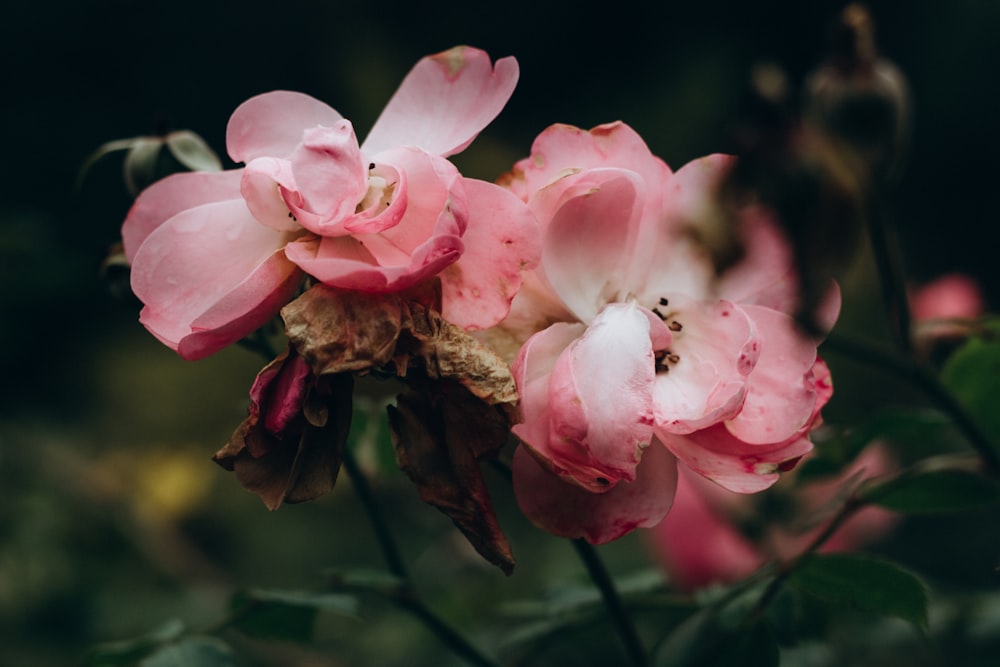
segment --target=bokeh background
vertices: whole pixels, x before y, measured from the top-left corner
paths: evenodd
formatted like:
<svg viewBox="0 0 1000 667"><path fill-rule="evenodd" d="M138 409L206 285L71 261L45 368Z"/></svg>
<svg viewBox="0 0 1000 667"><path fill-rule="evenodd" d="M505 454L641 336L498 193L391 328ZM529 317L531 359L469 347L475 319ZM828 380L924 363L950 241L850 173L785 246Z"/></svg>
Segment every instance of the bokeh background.
<svg viewBox="0 0 1000 667"><path fill-rule="evenodd" d="M414 2L85 0L80 2L18 2L5 7L0 24L3 93L0 111L0 665L78 665L88 645L142 633L173 617L195 627L221 619L232 591L257 585L292 589L316 583L328 567L378 564L377 551L346 480L328 499L271 513L208 460L245 414L247 390L262 361L243 349L230 349L199 363L184 362L154 340L136 321L138 303L110 289L99 268L131 202L121 180L121 156L107 156L77 185L78 170L89 153L106 141L172 129L192 129L223 156L225 124L234 107L253 94L275 89L304 90L351 118L362 137L404 74L420 57L463 43L519 58L521 82L504 112L457 161L467 175L492 180L529 152L532 139L553 121L588 127L620 118L635 127L658 155L675 167L706 153L731 150L748 69L754 62L775 61L798 83L824 56L829 26L844 2L552 2L432 5ZM909 275L916 284L955 270L975 276L995 312L1000 295L996 259L998 235L996 155L1000 154L999 3L986 0L874 3L880 49L909 76L915 132L894 207ZM520 561L511 580L482 565L435 510L422 506L401 475L378 462L392 456L373 416L364 451L418 580L438 607L488 644L502 640L501 607L581 577L570 547L531 528L512 508L509 492L497 483L497 504ZM250 643L251 664L350 665L430 664L440 651L415 622L385 604L370 600L359 621L328 621L318 650ZM906 529L883 549L949 586L995 587L996 517L972 517L948 525L920 524L909 532L966 536L958 556L939 538L932 547L912 542ZM839 389L828 418L847 423L879 405L914 399L903 387L863 378L858 366L832 358ZM856 332L885 335L864 255L845 280L845 319ZM605 550L620 571L650 564L639 539L628 539Z"/></svg>

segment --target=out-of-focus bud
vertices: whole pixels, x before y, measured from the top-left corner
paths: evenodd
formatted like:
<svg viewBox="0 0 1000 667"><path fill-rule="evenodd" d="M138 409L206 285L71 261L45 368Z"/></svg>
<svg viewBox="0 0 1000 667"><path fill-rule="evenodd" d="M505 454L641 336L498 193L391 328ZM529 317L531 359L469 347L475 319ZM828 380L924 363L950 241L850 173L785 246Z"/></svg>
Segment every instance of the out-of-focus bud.
<svg viewBox="0 0 1000 667"><path fill-rule="evenodd" d="M852 4L845 8L834 28L831 53L825 62L808 77L806 84L806 111L808 119L832 137L844 143L866 165L877 186L897 178L909 138L910 110L908 86L902 73L893 63L879 56L875 43L873 22L868 9L859 4Z"/></svg>
<svg viewBox="0 0 1000 667"><path fill-rule="evenodd" d="M914 322L913 333L915 349L924 356L936 361L943 361L956 346L981 326L978 320L985 312L986 306L978 283L967 275L955 273L942 276L916 289L911 290L909 295L912 315Z"/></svg>
<svg viewBox="0 0 1000 667"><path fill-rule="evenodd" d="M145 187L170 174L182 171L221 171L222 164L218 156L200 136L188 130L181 130L159 135L135 137L105 143L88 156L79 170L77 181L79 187L90 170L99 160L112 153L125 151L123 175L126 186L133 197L137 196Z"/></svg>

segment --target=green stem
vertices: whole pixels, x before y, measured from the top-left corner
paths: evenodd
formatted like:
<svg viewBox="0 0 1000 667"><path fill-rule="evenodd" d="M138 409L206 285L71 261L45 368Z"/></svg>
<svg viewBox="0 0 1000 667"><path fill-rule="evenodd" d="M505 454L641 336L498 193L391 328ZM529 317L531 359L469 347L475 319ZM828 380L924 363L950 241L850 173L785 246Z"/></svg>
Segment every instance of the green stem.
<svg viewBox="0 0 1000 667"><path fill-rule="evenodd" d="M630 616L624 606L611 577L594 547L583 539L579 538L571 541L574 547L585 566L593 582L600 592L607 610L613 621L631 663L636 667L644 667L649 664L647 654Z"/></svg>
<svg viewBox="0 0 1000 667"><path fill-rule="evenodd" d="M911 319L905 284L905 276L895 233L890 224L887 207L878 195L873 195L875 200L868 207L867 225L877 271L879 276L883 300L896 344L903 353L908 355L912 353Z"/></svg>
<svg viewBox="0 0 1000 667"><path fill-rule="evenodd" d="M975 420L941 382L935 372L924 364L914 361L907 356L866 341L842 334L831 333L824 344L826 348L871 365L875 365L917 385L934 404L951 418L953 422L982 460L986 473L993 477L1000 477L1000 456L990 437L984 432Z"/></svg>
<svg viewBox="0 0 1000 667"><path fill-rule="evenodd" d="M428 607L413 586L398 546L366 477L360 469L350 449L345 447L343 466L351 480L354 489L368 516L381 552L391 573L401 581L401 589L391 596L392 601L411 613L419 620L447 647L471 665L479 667L498 667L497 663L487 657Z"/></svg>

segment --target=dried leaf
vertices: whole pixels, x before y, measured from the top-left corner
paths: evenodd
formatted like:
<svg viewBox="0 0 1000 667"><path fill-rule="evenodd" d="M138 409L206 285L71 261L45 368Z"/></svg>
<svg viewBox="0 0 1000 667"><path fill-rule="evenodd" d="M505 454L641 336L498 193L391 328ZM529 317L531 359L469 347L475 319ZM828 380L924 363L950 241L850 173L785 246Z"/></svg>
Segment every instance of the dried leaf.
<svg viewBox="0 0 1000 667"><path fill-rule="evenodd" d="M397 405L388 408L390 426L399 466L417 486L422 500L436 507L450 518L482 556L509 575L514 568L514 559L508 541L499 526L477 459L496 454L506 441L510 424L501 408L488 405L456 383L445 381L432 383L430 391L408 391L398 397Z"/></svg>

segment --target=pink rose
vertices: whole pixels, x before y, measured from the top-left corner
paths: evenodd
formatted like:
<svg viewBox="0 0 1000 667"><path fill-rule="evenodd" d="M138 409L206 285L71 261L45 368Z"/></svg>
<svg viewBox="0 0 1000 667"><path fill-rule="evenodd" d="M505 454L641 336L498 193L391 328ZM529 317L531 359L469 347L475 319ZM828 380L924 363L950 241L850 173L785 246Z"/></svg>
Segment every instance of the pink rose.
<svg viewBox="0 0 1000 667"><path fill-rule="evenodd" d="M694 161L675 173L651 153L639 136L625 124L613 123L587 131L564 125L551 126L536 139L531 156L517 164L505 184L528 204L542 225L542 260L500 327L522 345L512 369L521 395L521 421L512 429L523 443L514 458L515 491L522 510L537 524L556 534L600 543L613 540L637 527L656 525L669 510L674 494L677 460L720 485L743 494L763 490L813 447L807 436L832 391L826 367L816 358L817 339L801 335L793 319L795 284L789 249L762 211L747 209L742 221L747 240L747 259L717 282L712 264L690 236L689 224L712 212L715 187L733 160L719 154ZM840 301L834 293L820 319L832 326Z"/></svg>
<svg viewBox="0 0 1000 667"><path fill-rule="evenodd" d="M522 202L496 185L462 177L446 157L462 151L505 105L518 79L518 64L510 56L491 65L488 54L465 46L422 59L405 79L360 146L351 123L327 105L299 92L276 91L251 98L234 111L226 131L229 156L246 167L222 172L177 174L155 184L139 195L122 229L126 257L132 264L132 288L145 305L140 320L159 339L189 360L204 357L239 339L271 319L298 290L305 274L333 287L371 292L399 291L438 274L442 280L444 317L461 326L476 329L490 326L503 318L520 283L520 270L535 263L537 254L536 223Z"/></svg>
<svg viewBox="0 0 1000 667"><path fill-rule="evenodd" d="M912 317L916 324L916 332L918 340L928 342L967 335L969 331L969 324L963 324L961 320L972 320L981 316L985 309L984 300L979 286L975 280L964 274L955 273L942 276L912 291L910 297Z"/></svg>

